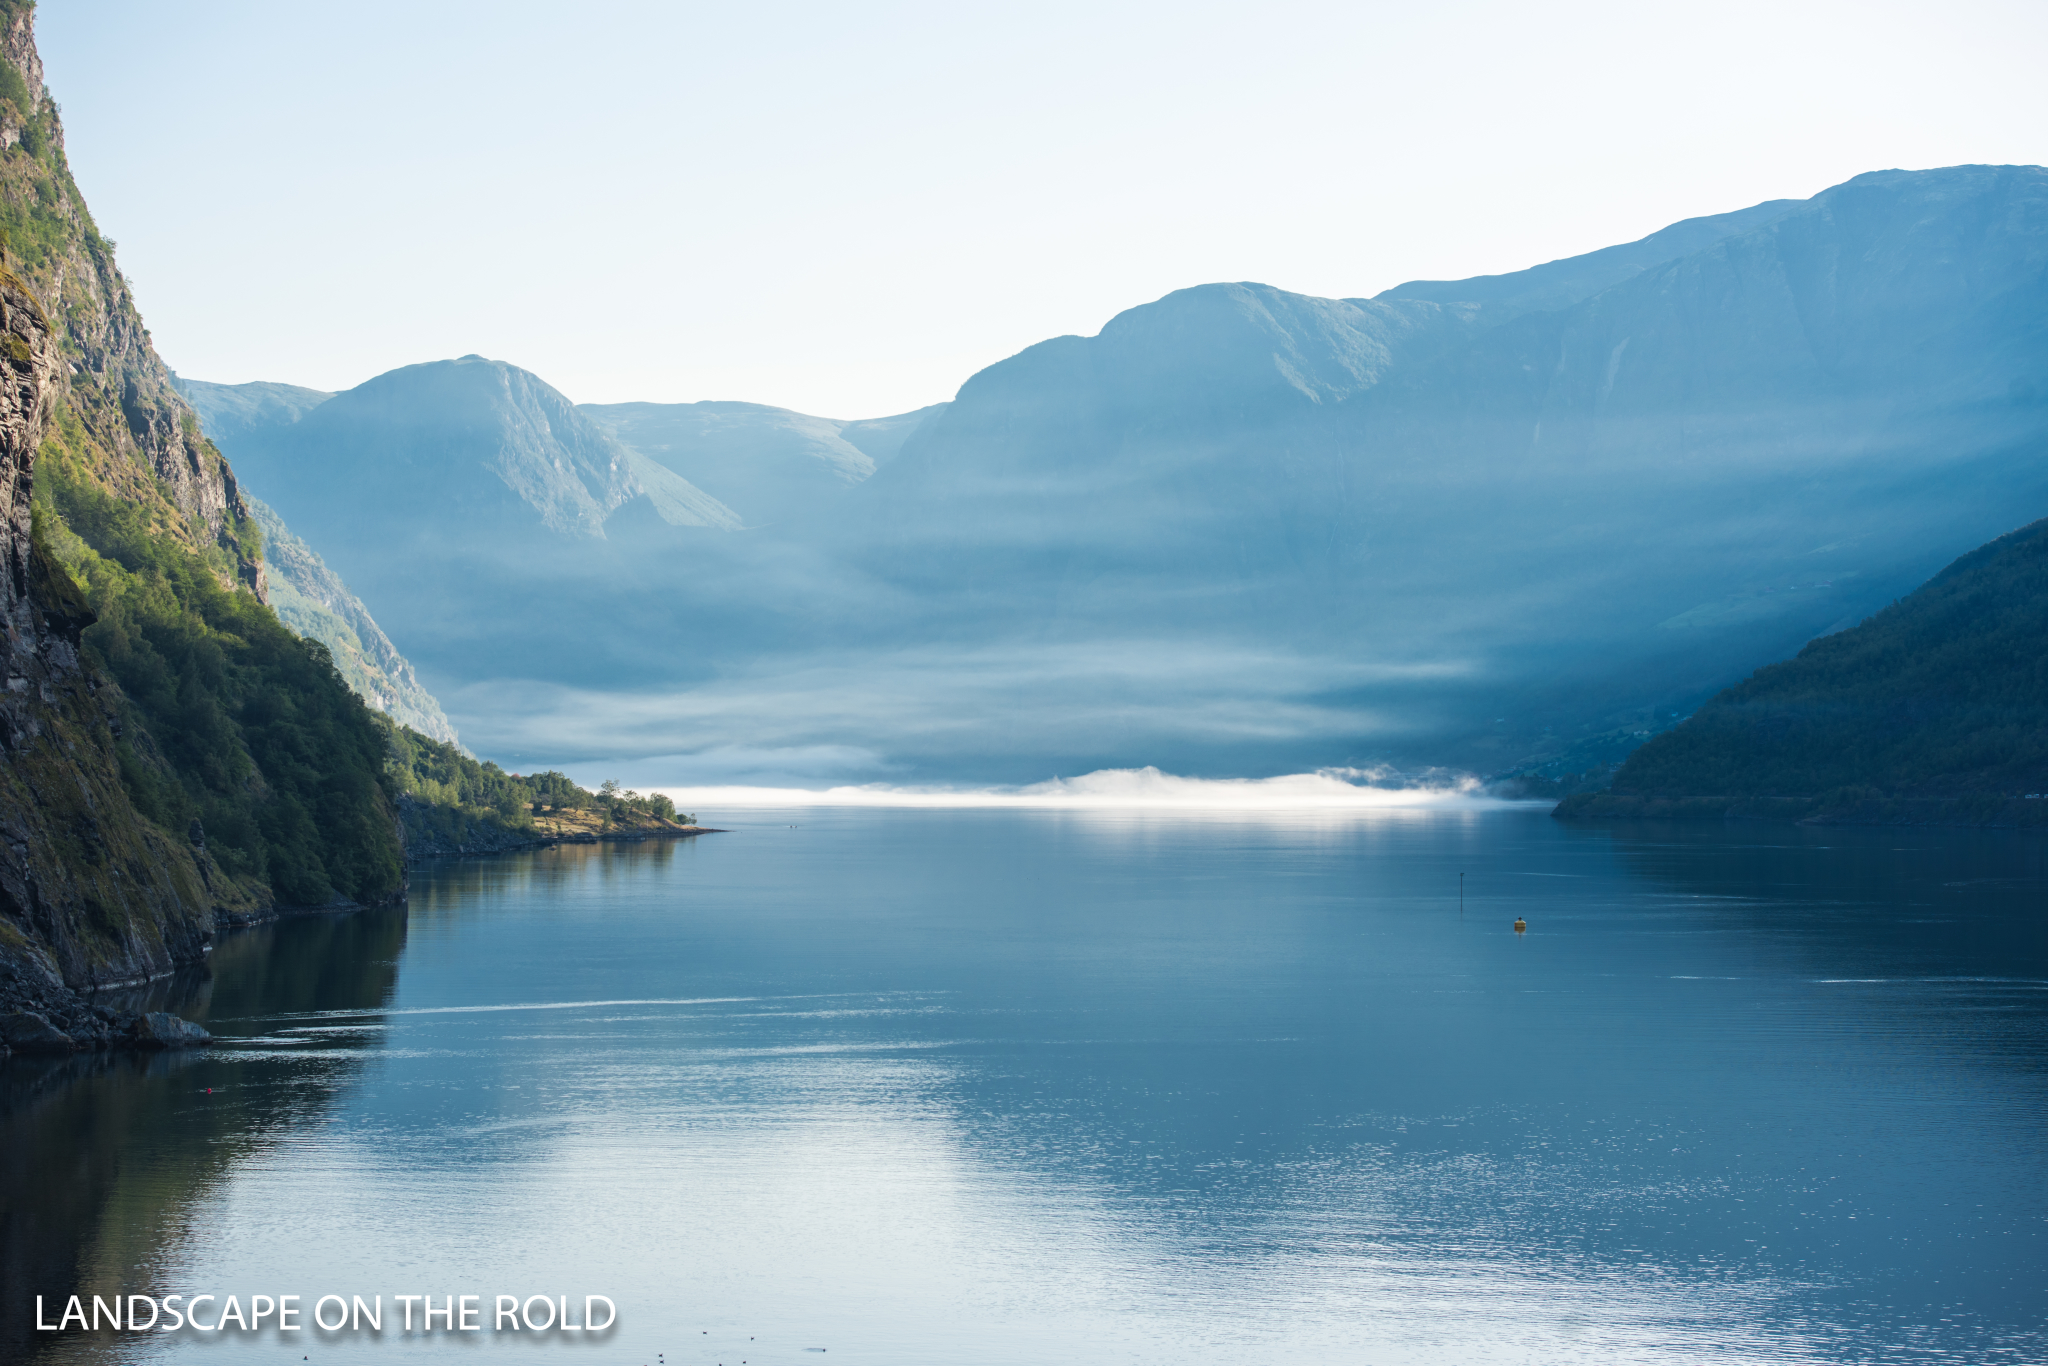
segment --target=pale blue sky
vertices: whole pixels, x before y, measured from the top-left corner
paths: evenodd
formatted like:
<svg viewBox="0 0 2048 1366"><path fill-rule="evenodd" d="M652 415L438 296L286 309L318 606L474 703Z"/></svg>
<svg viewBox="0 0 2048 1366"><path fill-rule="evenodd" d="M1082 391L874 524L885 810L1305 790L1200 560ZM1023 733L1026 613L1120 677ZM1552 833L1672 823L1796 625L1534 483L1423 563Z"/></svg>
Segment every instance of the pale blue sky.
<svg viewBox="0 0 2048 1366"><path fill-rule="evenodd" d="M1095 332L1112 313L1188 284L1245 278L1332 297L1370 294L1402 280L1500 272L1639 236L1676 219L1816 191L1871 168L2048 161L2048 6L2007 2L1619 4L1124 3L940 4L358 3L315 6L44 0L37 20L50 83L65 112L73 168L136 289L160 350L183 374L219 381L274 379L338 389L400 364L479 351L532 369L580 401L746 399L848 418L944 400L972 371L1049 335Z"/></svg>

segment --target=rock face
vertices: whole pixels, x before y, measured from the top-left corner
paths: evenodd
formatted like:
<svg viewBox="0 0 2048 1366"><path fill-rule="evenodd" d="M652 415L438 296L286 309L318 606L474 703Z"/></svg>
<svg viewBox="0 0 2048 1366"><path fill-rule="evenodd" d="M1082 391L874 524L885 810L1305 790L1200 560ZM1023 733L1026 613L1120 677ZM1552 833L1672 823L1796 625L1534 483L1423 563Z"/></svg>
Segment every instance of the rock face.
<svg viewBox="0 0 2048 1366"><path fill-rule="evenodd" d="M61 1004L73 989L151 977L199 956L211 934L213 905L207 886L214 871L202 851L178 846L139 817L121 784L111 709L98 697L106 685L86 668L79 654L79 634L94 618L76 589L44 556L34 538L29 500L37 452L58 386L56 348L40 307L13 276L0 276L0 351L6 356L0 391L0 482L10 493L10 512L0 536L7 572L0 586L6 690L0 697L0 742L8 761L0 806L0 949L0 1003Z"/></svg>
<svg viewBox="0 0 2048 1366"><path fill-rule="evenodd" d="M8 568L0 597L5 616L5 694L0 696L0 737L9 761L0 821L8 846L0 861L0 915L33 932L50 954L46 969L75 985L135 979L195 956L208 936L209 907L198 857L172 844L138 817L121 787L109 711L95 702L103 684L86 669L79 655L79 634L94 619L75 586L41 554L33 533L30 499L36 456L58 387L58 354L42 310L18 279L0 275L0 349L6 356L0 401L0 483L10 492L9 513L0 547Z"/></svg>
<svg viewBox="0 0 2048 1366"><path fill-rule="evenodd" d="M240 602L262 598L265 580L235 476L174 388L65 164L56 107L43 85L29 5L7 5L0 33L0 217L7 269L0 269L0 559L0 743L7 761L0 783L0 1031L10 1048L47 1051L192 1040L170 1016L139 1033L88 996L97 988L146 980L203 958L218 922L267 910L253 881L223 874L198 828L175 834L141 816L124 781L124 764L152 764L155 739L129 726L124 695L81 654L82 634L97 621L80 588L46 542L38 470L57 460L78 486L91 488Z"/></svg>
<svg viewBox="0 0 2048 1366"><path fill-rule="evenodd" d="M55 402L58 361L46 315L21 281L10 273L0 276L0 353L4 353L4 370L0 370L0 494L4 494L8 518L0 531L0 552L8 568L7 598L10 644L32 628L28 615L32 533L32 482L35 457Z"/></svg>
<svg viewBox="0 0 2048 1366"><path fill-rule="evenodd" d="M10 1052L27 1056L61 1056L93 1048L124 1048L151 1051L202 1046L212 1040L210 1032L170 1012L151 1012L123 1020L107 1010L75 1009L60 1013L64 1028L44 1014L30 1010L15 1010L0 1014L0 1058Z"/></svg>
<svg viewBox="0 0 2048 1366"><path fill-rule="evenodd" d="M71 387L77 399L68 407L180 513L219 533L239 499L225 461L203 443L148 341L126 289L78 200L35 192L56 178L36 149L61 148L61 127L41 77L28 8L14 10L0 44L12 80L0 81L0 126L20 134L0 162L0 184L12 201L22 188L73 216L78 236L56 231L24 254L41 271L38 282L0 272L0 481L9 510L0 541L8 572L0 586L6 692L0 696L0 737L8 762L0 813L0 1003L35 1001L76 1016L69 990L154 976L199 956L212 932L211 862L142 821L121 785L112 708L79 655L80 632L95 619L74 584L49 561L34 537L31 499L38 454L60 397ZM252 587L261 583L260 565L237 558L238 574ZM51 308L64 310L63 335L52 329Z"/></svg>
<svg viewBox="0 0 2048 1366"><path fill-rule="evenodd" d="M8 262L28 284L49 317L61 319L64 356L58 361L84 434L117 462L108 470L134 495L167 499L189 525L166 530L193 548L217 545L229 553L237 577L262 597L261 560L241 549L236 528L248 515L229 464L205 436L152 344L133 298L62 160L63 132L55 103L45 87L33 35L33 8L13 8L0 41L8 69L0 73L0 141L12 149L0 162L0 193L8 202L4 216L9 235Z"/></svg>
<svg viewBox="0 0 2048 1366"><path fill-rule="evenodd" d="M76 1050L78 1043L68 1034L54 1026L44 1015L33 1011L17 1010L0 1016L0 1045L13 1052L32 1055L43 1054L65 1054Z"/></svg>
<svg viewBox="0 0 2048 1366"><path fill-rule="evenodd" d="M211 1041L212 1035L203 1028L169 1012L151 1012L139 1015L126 1031L136 1047L148 1049L173 1049L204 1045Z"/></svg>

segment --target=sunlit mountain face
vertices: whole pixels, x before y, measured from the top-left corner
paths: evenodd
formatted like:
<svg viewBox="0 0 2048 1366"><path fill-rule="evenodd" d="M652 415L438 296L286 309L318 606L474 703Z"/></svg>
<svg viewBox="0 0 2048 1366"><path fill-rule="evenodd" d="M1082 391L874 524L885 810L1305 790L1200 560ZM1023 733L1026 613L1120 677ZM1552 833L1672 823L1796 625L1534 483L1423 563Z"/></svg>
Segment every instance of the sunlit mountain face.
<svg viewBox="0 0 2048 1366"><path fill-rule="evenodd" d="M2048 511L2047 171L2025 166L1866 174L1806 201L1774 201L1514 275L1403 285L1372 299L1320 300L1256 284L1204 284L1116 316L1095 337L1055 337L969 378L951 405L873 421L839 421L746 404L574 406L532 374L480 358L405 367L331 399L283 386L192 386L195 401L245 480L349 582L478 751L533 764L609 755L680 755L692 781L798 778L1016 781L1145 763L1187 773L1278 772L1379 761L1490 772L1549 757L1619 753L1725 684L1901 596L1957 555Z"/></svg>

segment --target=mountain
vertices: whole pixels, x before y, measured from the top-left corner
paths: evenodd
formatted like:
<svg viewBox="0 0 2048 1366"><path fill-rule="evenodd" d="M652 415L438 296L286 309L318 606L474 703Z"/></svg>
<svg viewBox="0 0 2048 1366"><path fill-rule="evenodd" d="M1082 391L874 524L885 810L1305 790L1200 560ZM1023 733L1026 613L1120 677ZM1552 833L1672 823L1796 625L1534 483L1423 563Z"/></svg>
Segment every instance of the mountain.
<svg viewBox="0 0 2048 1366"><path fill-rule="evenodd" d="M1963 552L2048 509L2048 172L2027 166L1872 172L1803 201L1760 204L1512 275L1402 285L1371 299L1318 299L1251 282L1194 286L1117 315L1096 336L1048 339L969 378L950 405L877 423L903 443L886 461L862 428L749 405L608 405L591 411L606 439L718 500L728 518L671 519L592 473L584 521L511 489L490 451L525 448L530 422L505 409L471 409L461 454L444 433L459 405L399 370L229 448L255 486L337 566L481 747L526 762L659 754L662 781L758 776L1002 781L1146 762L1212 774L1387 763L1503 770L1621 752L1766 660L1869 615ZM385 390L382 423L349 427L329 416Z"/></svg>
<svg viewBox="0 0 2048 1366"><path fill-rule="evenodd" d="M335 666L352 690L379 711L433 739L454 744L458 737L435 698L419 685L412 665L399 653L359 599L308 544L293 533L277 513L258 498L244 499L262 533L269 602L281 620L299 635L322 642L332 654ZM288 428L333 396L331 392L272 382L221 385L173 376L173 383L214 438L261 457L274 433Z"/></svg>
<svg viewBox="0 0 2048 1366"><path fill-rule="evenodd" d="M437 696L477 676L532 677L553 671L600 684L628 672L674 678L702 665L695 632L675 623L693 544L729 541L742 525L739 514L648 456L625 445L536 376L505 363L474 356L396 369L295 414L274 407L268 422L231 428L230 449L245 480L349 587ZM227 402L248 386L189 385L205 411L237 416Z"/></svg>
<svg viewBox="0 0 2048 1366"><path fill-rule="evenodd" d="M352 691L374 708L427 737L450 744L458 743L456 734L437 701L418 682L411 664L399 653L362 604L311 548L289 530L275 512L258 499L248 498L247 503L263 534L270 604L280 620L300 636L320 641L331 653L335 667Z"/></svg>
<svg viewBox="0 0 2048 1366"><path fill-rule="evenodd" d="M842 438L859 449L879 467L888 463L896 457L907 442L925 423L944 411L950 404L942 402L900 414L878 418L849 421L841 425L840 432Z"/></svg>
<svg viewBox="0 0 2048 1366"><path fill-rule="evenodd" d="M1118 316L1097 337L1047 341L981 373L859 493L874 533L849 550L852 564L934 602L956 644L1032 640L1039 670L1086 680L1051 694L1070 713L1112 672L1133 692L1101 729L1219 766L1391 758L1497 770L1688 709L1748 666L1869 613L1963 551L2048 505L2044 264L2048 246L2048 174L2037 168L1969 167L1866 175L1813 198L1686 224L1661 264L1605 252L1524 273L1352 301L1311 300L1254 284L1198 286ZM1203 743L1171 713L1230 706L1241 744ZM1185 686L1250 658L1269 659L1274 685ZM1107 760L1110 744L1066 762Z"/></svg>
<svg viewBox="0 0 2048 1366"><path fill-rule="evenodd" d="M575 410L626 449L682 478L726 507L723 513L704 504L701 517L669 517L675 525L758 526L782 520L863 481L895 456L920 423L944 409L945 403L887 417L849 421L816 417L764 404L709 401L689 404L632 403L575 405ZM228 385L177 377L174 383L204 420L207 431L266 479L274 459L290 460L287 448L333 440L292 430L306 415L335 396L330 392L270 381ZM590 441L587 431L553 433L546 416L514 416L520 400L515 398L496 413L488 400L475 425L480 429L502 419L507 446L525 445L516 430L549 431L558 444L577 445ZM516 384L553 412L566 400L530 373L506 366L507 395ZM413 400L432 410L438 397L417 393ZM543 463L555 463L552 446L540 454ZM533 506L551 515L545 496ZM481 358L467 357L455 365L476 363Z"/></svg>
<svg viewBox="0 0 2048 1366"><path fill-rule="evenodd" d="M1963 556L1920 588L1853 628L1813 641L1791 659L1765 668L1712 698L1688 720L1633 752L1607 791L1570 797L1559 809L1560 817L1736 815L1938 823L2048 823L2048 633L2048 521L2039 521Z"/></svg>
<svg viewBox="0 0 2048 1366"><path fill-rule="evenodd" d="M466 526L512 537L542 531L602 540L608 520L631 505L670 525L736 528L738 515L670 471L623 446L537 377L518 368L472 355L455 360L409 366L294 412L279 403L259 428L260 440L230 442L253 485L281 491L270 500L316 545L332 547L346 531L351 539L388 524L392 496L422 501ZM210 411L229 413L227 386L207 386ZM232 386L235 399L251 386Z"/></svg>
<svg viewBox="0 0 2048 1366"><path fill-rule="evenodd" d="M869 478L878 466L892 459L922 422L944 408L943 404L889 417L851 422L809 416L784 409L749 403L709 401L689 404L626 403L582 406L578 408L624 444L715 496L754 527L775 523L811 509Z"/></svg>
<svg viewBox="0 0 2048 1366"><path fill-rule="evenodd" d="M276 915L280 907L370 903L402 895L405 883L388 724L370 713L339 678L324 647L293 635L267 606L261 530L232 470L176 388L68 168L60 120L35 50L32 5L0 0L0 341L0 476L10 511L0 522L0 618L7 689L0 696L0 745L7 757L0 816L0 1049L53 1052L147 1041L83 993L200 963L218 929Z"/></svg>

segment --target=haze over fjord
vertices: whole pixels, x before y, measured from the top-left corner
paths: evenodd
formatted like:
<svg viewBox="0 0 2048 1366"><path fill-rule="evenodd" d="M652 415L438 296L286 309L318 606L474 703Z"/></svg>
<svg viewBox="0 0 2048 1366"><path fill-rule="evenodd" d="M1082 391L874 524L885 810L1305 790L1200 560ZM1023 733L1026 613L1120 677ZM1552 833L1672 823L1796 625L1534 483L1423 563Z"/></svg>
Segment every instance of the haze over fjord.
<svg viewBox="0 0 2048 1366"><path fill-rule="evenodd" d="M1383 761L1492 770L1589 746L1623 747L1724 684L1907 591L1951 558L2040 513L2048 367L2040 324L2048 187L2038 167L1866 174L1810 200L1766 203L1511 276L1397 286L1372 299L1320 300L1254 284L1196 286L1117 315L1096 336L1053 338L976 374L949 406L854 424L743 404L574 408L536 376L480 357L408 366L332 399L195 385L195 401L244 479L342 572L478 749L517 764L656 755L638 781L1023 780L1117 765L1242 774Z"/></svg>

